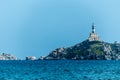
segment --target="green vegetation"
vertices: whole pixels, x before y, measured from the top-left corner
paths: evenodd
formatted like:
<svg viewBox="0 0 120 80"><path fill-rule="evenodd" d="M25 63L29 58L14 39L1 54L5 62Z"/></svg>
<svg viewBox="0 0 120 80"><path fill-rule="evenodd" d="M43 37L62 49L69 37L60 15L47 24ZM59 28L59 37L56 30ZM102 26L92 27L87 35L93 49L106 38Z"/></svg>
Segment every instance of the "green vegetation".
<svg viewBox="0 0 120 80"><path fill-rule="evenodd" d="M91 46L90 48L92 52L97 54L100 55L104 54L103 49L103 45L97 43L92 45Z"/></svg>

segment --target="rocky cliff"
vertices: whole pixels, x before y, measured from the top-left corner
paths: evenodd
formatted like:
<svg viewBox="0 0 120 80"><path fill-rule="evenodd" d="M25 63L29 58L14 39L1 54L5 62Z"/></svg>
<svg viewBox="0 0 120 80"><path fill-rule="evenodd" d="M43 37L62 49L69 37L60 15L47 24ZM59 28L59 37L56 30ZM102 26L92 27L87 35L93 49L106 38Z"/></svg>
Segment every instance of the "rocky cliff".
<svg viewBox="0 0 120 80"><path fill-rule="evenodd" d="M119 60L120 58L120 44L116 42L114 43L109 43L101 41L92 41L86 40L82 42L73 46L66 48L58 48L52 51L52 53L51 51L49 55L44 58L45 59L69 59L84 60Z"/></svg>

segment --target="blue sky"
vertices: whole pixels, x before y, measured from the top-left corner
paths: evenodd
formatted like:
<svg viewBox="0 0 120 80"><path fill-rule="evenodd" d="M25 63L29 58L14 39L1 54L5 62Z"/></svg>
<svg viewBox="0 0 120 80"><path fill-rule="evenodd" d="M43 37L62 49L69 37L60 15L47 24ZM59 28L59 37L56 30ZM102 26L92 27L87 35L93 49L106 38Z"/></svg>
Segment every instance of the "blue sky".
<svg viewBox="0 0 120 80"><path fill-rule="evenodd" d="M97 32L102 40L106 41L107 42L112 42L116 41L120 42L120 36L119 38L120 32L120 1L118 0L66 0L1 0L0 3L0 53L11 53L15 55L16 57L24 59L26 55L27 56L33 56L40 57L40 56L49 54L49 52L57 48L62 47L67 47L79 43L88 38L90 31L91 33L91 28L92 22L95 22L97 30Z"/></svg>

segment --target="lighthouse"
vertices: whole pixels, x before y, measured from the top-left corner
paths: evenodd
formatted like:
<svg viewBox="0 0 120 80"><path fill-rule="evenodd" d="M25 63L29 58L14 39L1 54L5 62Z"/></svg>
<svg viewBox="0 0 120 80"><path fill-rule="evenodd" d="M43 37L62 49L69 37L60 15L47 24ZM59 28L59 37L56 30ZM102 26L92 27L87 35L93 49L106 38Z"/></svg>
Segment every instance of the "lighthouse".
<svg viewBox="0 0 120 80"><path fill-rule="evenodd" d="M99 37L97 33L96 32L95 26L96 27L94 23L92 25L92 31L89 36L88 40L91 41L102 41Z"/></svg>

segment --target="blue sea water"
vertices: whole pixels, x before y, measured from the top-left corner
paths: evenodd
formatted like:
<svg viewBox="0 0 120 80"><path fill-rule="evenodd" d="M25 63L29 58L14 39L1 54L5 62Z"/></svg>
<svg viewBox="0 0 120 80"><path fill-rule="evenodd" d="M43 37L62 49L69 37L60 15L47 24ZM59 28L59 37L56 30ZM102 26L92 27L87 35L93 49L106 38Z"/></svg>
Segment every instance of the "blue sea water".
<svg viewBox="0 0 120 80"><path fill-rule="evenodd" d="M120 61L111 61L93 60L84 60L86 61L78 60L42 60L38 61L0 61L0 80L120 80Z"/></svg>

